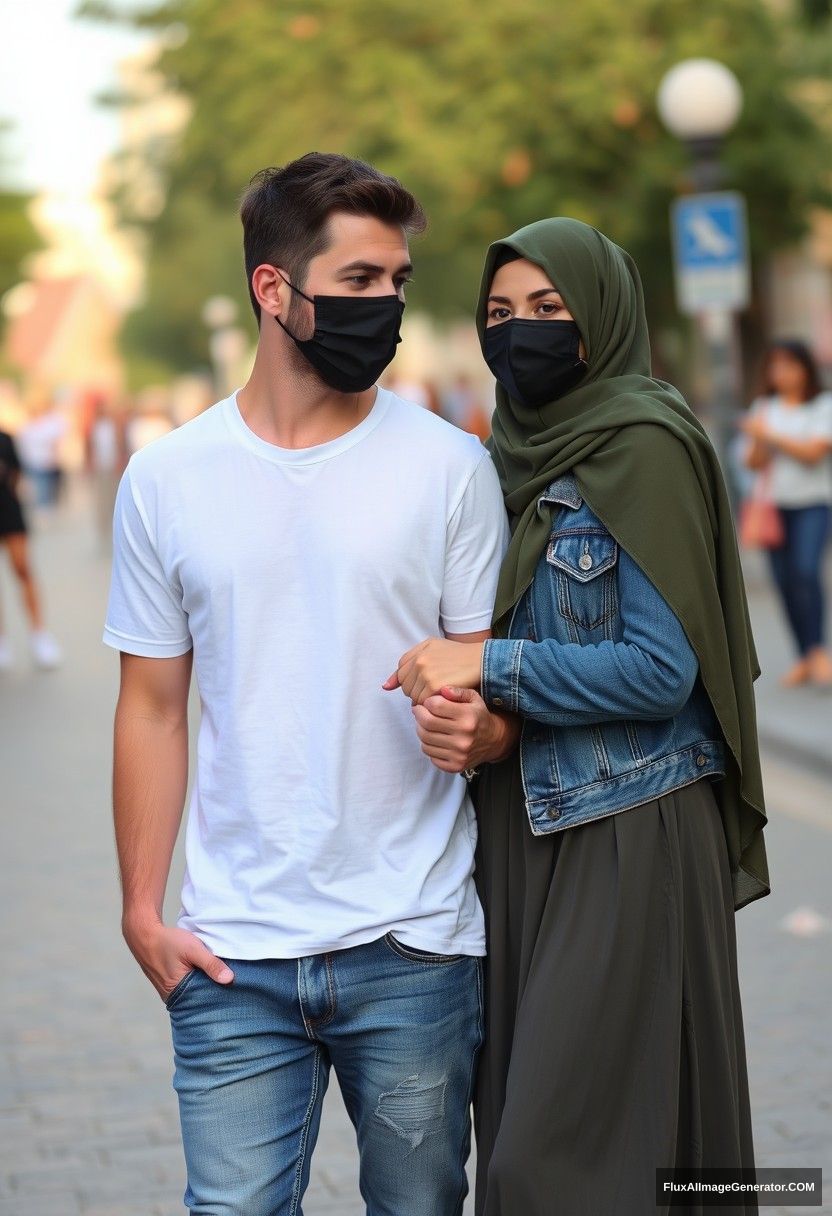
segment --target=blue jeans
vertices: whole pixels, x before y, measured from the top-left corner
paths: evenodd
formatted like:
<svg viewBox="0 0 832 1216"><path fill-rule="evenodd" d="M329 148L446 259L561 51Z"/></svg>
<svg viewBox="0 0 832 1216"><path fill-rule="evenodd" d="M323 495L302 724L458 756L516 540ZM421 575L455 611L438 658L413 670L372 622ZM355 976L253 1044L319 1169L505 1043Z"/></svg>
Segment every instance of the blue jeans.
<svg viewBox="0 0 832 1216"><path fill-rule="evenodd" d="M184 1201L193 1216L300 1216L331 1065L335 1070L348 1112L356 1129L360 1159L360 1188L369 1216L459 1216L468 1187L464 1168L470 1148L470 1107L476 1059L482 1040L481 959L465 956L438 956L411 949L389 935L367 945L299 959L245 961L226 959L236 976L230 986L218 985L199 969L188 973L168 998L175 1058L174 1087L178 1094L188 1181Z"/></svg>
<svg viewBox="0 0 832 1216"><path fill-rule="evenodd" d="M800 508L780 508L785 530L785 542L781 547L770 550L771 570L785 607L787 617L801 656L824 643L824 598L822 582L823 551L829 533L831 510L826 503Z"/></svg>

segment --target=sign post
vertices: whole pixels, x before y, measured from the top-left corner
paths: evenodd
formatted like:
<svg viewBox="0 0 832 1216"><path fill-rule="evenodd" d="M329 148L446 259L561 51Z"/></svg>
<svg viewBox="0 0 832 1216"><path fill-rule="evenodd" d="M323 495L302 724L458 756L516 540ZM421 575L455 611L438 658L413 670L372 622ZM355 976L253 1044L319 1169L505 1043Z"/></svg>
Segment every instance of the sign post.
<svg viewBox="0 0 832 1216"><path fill-rule="evenodd" d="M716 447L734 500L735 489L729 457L735 433L741 386L739 347L736 328L736 313L747 307L750 296L750 278L745 200L738 192L721 191L686 196L674 201L671 212L676 293L680 311L696 318L709 358Z"/></svg>

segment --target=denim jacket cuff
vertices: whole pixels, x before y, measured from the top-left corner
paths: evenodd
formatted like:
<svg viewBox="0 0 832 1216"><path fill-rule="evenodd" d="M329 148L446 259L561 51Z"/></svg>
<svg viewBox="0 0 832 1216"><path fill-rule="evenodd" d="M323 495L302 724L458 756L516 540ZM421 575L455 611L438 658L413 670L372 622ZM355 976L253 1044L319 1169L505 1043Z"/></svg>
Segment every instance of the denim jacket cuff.
<svg viewBox="0 0 832 1216"><path fill-rule="evenodd" d="M481 674L481 695L490 708L519 712L519 681L523 639L487 639L483 646Z"/></svg>

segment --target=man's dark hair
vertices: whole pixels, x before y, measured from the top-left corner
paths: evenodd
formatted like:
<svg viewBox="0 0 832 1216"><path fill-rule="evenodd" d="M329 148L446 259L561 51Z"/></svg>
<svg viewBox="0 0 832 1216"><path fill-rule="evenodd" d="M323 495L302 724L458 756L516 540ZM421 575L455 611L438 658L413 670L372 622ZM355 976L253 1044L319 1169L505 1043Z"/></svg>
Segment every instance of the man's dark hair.
<svg viewBox="0 0 832 1216"><path fill-rule="evenodd" d="M804 403L814 400L823 390L818 364L807 344L798 339L784 338L770 342L767 350L763 370L763 393L768 396L775 395L776 389L771 379L770 368L773 356L778 353L784 353L801 366L804 373L804 382L803 399Z"/></svg>
<svg viewBox="0 0 832 1216"><path fill-rule="evenodd" d="M241 201L240 213L244 231L244 251L247 280L252 305L258 324L261 311L252 288L252 275L257 266L266 263L286 268L296 286L303 288L310 260L327 249L327 223L331 213L342 212L376 218L383 222L402 226L408 234L420 233L426 228L426 218L420 203L396 180L363 161L336 154L311 152L281 168L269 167L255 174Z"/></svg>

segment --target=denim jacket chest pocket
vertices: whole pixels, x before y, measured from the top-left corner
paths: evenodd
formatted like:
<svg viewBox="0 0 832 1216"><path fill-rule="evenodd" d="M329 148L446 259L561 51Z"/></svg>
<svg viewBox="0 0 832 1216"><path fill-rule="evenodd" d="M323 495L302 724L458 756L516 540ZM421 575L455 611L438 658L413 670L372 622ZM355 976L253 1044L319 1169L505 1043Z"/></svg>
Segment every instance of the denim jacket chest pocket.
<svg viewBox="0 0 832 1216"><path fill-rule="evenodd" d="M617 543L604 527L576 524L569 527L555 527L547 546L546 557L554 578L554 592L559 614L567 624L571 641L595 641L586 635L597 631L609 639L613 636L613 623L618 611L616 583Z"/></svg>

